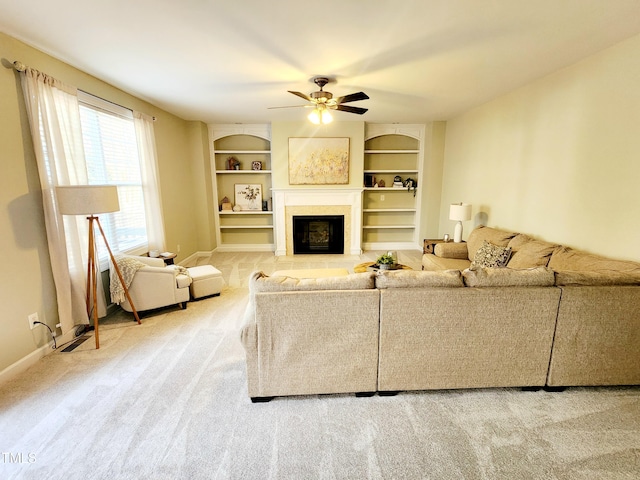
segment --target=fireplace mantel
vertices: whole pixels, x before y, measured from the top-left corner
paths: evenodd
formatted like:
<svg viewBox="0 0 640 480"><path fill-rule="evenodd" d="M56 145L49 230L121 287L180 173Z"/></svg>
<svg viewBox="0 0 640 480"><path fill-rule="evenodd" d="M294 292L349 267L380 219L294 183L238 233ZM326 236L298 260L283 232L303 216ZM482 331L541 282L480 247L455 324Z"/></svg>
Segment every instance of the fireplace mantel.
<svg viewBox="0 0 640 480"><path fill-rule="evenodd" d="M291 188L281 189L273 188L272 193L276 246L275 255L280 256L293 254L292 245L292 215L316 214L321 210L321 214L345 214L345 252L355 256L361 254L362 209L362 188Z"/></svg>

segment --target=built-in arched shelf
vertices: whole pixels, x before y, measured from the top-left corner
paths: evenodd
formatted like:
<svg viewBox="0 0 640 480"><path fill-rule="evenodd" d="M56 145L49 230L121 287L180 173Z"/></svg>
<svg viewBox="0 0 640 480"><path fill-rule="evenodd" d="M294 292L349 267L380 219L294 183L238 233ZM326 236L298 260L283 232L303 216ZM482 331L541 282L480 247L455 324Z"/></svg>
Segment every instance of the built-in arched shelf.
<svg viewBox="0 0 640 480"><path fill-rule="evenodd" d="M271 138L269 125L246 125L209 125L209 136L211 147L211 165L214 202L217 206L215 213L217 251L275 251L273 213L271 209L264 210L261 202L270 202L272 184L271 171ZM222 201L226 196L235 207L236 202L235 195L236 185L260 185L261 201L257 204L258 210L221 210ZM230 157L239 163L235 169L229 162Z"/></svg>
<svg viewBox="0 0 640 480"><path fill-rule="evenodd" d="M366 250L396 250L421 248L418 237L420 229L421 189L409 190L405 187L394 187L394 178L400 176L403 183L409 178L419 181L422 177L424 150L424 125L366 124L365 135L362 224L362 247ZM384 187L380 187L380 180L384 181Z"/></svg>

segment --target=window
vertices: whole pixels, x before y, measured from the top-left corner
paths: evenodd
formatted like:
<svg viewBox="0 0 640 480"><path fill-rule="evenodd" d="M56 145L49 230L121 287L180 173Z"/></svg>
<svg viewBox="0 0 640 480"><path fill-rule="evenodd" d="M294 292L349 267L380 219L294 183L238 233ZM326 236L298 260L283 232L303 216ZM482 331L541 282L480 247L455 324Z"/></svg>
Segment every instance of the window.
<svg viewBox="0 0 640 480"><path fill-rule="evenodd" d="M117 186L121 211L100 215L101 224L113 252L141 253L147 250L148 244L142 183L141 169L132 111L85 93L78 94L83 141L89 184L108 184ZM108 254L103 242L97 242L100 262L107 262Z"/></svg>

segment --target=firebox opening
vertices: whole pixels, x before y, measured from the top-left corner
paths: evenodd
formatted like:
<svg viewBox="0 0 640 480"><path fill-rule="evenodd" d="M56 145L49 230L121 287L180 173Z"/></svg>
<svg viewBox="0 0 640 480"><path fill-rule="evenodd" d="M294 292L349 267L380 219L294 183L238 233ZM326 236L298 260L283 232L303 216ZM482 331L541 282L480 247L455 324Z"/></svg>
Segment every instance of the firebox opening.
<svg viewBox="0 0 640 480"><path fill-rule="evenodd" d="M344 215L335 215L333 216L293 216L293 242L294 254L344 254Z"/></svg>

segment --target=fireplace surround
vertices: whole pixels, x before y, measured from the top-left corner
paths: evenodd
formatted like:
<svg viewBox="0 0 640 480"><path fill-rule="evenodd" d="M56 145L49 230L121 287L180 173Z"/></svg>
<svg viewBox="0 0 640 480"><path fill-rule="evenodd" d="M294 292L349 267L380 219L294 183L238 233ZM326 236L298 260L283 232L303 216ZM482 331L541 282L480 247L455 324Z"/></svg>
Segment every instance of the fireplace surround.
<svg viewBox="0 0 640 480"><path fill-rule="evenodd" d="M293 216L304 215L344 215L344 254L357 255L361 254L362 202L362 188L292 188L280 189L272 188L275 231L276 235L276 255L293 255Z"/></svg>

